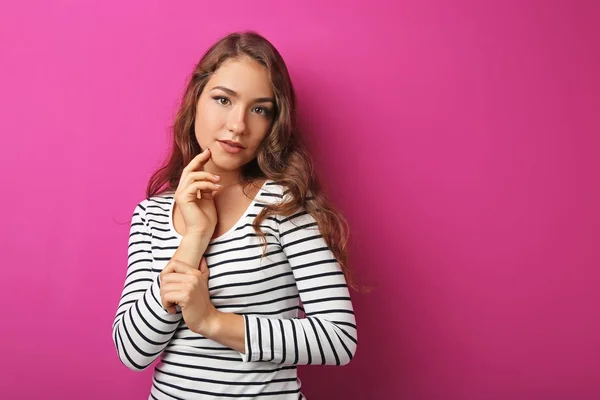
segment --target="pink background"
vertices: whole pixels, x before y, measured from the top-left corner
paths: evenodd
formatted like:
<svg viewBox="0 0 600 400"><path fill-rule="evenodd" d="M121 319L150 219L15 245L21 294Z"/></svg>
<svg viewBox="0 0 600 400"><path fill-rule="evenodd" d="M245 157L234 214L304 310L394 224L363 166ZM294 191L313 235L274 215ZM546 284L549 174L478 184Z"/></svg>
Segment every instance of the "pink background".
<svg viewBox="0 0 600 400"><path fill-rule="evenodd" d="M188 74L206 47L223 34L240 29L256 29L271 39L287 60L298 92L302 118L324 183L353 226L352 261L366 283L376 286L371 294L354 295L359 328L359 347L355 360L347 367L310 367L300 369L308 399L600 399L600 82L599 7L595 1L360 1L331 2L67 1L5 1L0 8L0 177L2 273L0 295L2 307L0 393L3 399L143 399L148 395L151 370L136 374L120 364L111 340L111 325L125 274L128 221L168 143L167 132Z"/></svg>

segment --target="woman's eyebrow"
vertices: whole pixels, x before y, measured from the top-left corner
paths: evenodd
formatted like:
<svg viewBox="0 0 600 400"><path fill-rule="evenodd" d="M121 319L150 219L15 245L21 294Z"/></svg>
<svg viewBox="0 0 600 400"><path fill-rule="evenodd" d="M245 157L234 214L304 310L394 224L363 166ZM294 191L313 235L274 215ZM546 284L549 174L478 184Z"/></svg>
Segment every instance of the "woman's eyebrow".
<svg viewBox="0 0 600 400"><path fill-rule="evenodd" d="M239 97L238 93L233 90L223 86L219 86L212 87L211 91L217 89L222 91L228 94L233 97ZM254 102L262 103L269 102L275 105L275 101L276 100L271 97L262 97L254 99Z"/></svg>

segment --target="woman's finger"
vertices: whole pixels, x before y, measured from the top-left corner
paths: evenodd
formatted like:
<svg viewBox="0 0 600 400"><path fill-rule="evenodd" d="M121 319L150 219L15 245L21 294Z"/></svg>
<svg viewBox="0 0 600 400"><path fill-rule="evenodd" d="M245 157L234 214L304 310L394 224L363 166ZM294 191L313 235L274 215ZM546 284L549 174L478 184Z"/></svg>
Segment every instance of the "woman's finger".
<svg viewBox="0 0 600 400"><path fill-rule="evenodd" d="M161 288L159 293L162 306L169 314L173 314L177 313L177 305L166 300L164 296L163 289Z"/></svg>
<svg viewBox="0 0 600 400"><path fill-rule="evenodd" d="M188 304L190 298L190 294L185 292L179 291L169 291L171 292L164 293L163 297L164 301L174 304L178 305L182 307Z"/></svg>
<svg viewBox="0 0 600 400"><path fill-rule="evenodd" d="M211 192L209 191L198 191L197 194L197 198L200 200L212 200L214 195L219 191L217 190L215 190Z"/></svg>
<svg viewBox="0 0 600 400"><path fill-rule="evenodd" d="M174 272L189 274L194 274L198 273L198 269L193 267L188 264L176 259L171 259L169 262L161 272L161 282L164 277L167 274Z"/></svg>
<svg viewBox="0 0 600 400"><path fill-rule="evenodd" d="M192 159L188 164L182 171L181 180L185 179L190 172L202 170L207 161L210 159L210 150L207 148L202 152Z"/></svg>
<svg viewBox="0 0 600 400"><path fill-rule="evenodd" d="M177 310L176 305L175 305L172 303L167 303L169 304L165 306L163 303L163 306L167 311L170 314L176 314L177 312Z"/></svg>
<svg viewBox="0 0 600 400"><path fill-rule="evenodd" d="M184 190L184 194L193 198L209 200L212 199L212 195L218 191L221 187L221 185L213 183L209 181L196 181L188 185Z"/></svg>
<svg viewBox="0 0 600 400"><path fill-rule="evenodd" d="M175 314L177 311L177 305L168 301L164 298L162 291L160 295L161 301L161 303L164 309L170 314Z"/></svg>
<svg viewBox="0 0 600 400"><path fill-rule="evenodd" d="M222 186L209 181L195 181L189 185L183 190L187 194L193 194L198 191L204 192L208 192L212 193L214 191L218 191Z"/></svg>
<svg viewBox="0 0 600 400"><path fill-rule="evenodd" d="M161 279L161 286L166 284L173 283L188 283L193 282L194 278L195 279L193 275L184 273L172 272L170 273L166 273Z"/></svg>
<svg viewBox="0 0 600 400"><path fill-rule="evenodd" d="M194 289L194 284L189 282L177 282L173 283L168 283L164 285L161 285L161 290L160 288L161 296L163 296L167 293L175 291L178 292L178 291L185 292L192 292Z"/></svg>
<svg viewBox="0 0 600 400"><path fill-rule="evenodd" d="M208 281L209 275L210 275L209 270L205 257L202 257L199 270L201 274L201 277L206 281Z"/></svg>
<svg viewBox="0 0 600 400"><path fill-rule="evenodd" d="M220 179L220 177L211 173L203 171L191 171L187 176L185 180L185 186L186 186L196 181L210 181L214 183L217 183Z"/></svg>

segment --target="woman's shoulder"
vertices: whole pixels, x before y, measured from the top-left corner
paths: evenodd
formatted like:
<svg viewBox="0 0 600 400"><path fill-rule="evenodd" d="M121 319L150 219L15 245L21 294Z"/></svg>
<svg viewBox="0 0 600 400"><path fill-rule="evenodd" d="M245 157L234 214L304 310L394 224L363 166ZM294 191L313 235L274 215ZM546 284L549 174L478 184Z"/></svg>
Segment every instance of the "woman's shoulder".
<svg viewBox="0 0 600 400"><path fill-rule="evenodd" d="M267 180L264 184L262 192L266 195L278 200L280 202L287 202L292 201L296 202L293 196L288 187L280 182L273 180ZM313 192L310 190L308 190L306 198L301 201L297 201L297 203L301 203L303 204L308 201L313 201Z"/></svg>
<svg viewBox="0 0 600 400"><path fill-rule="evenodd" d="M157 202L163 202L161 203L170 202L174 197L174 192L172 191L166 191L152 196L144 200L148 202L148 203Z"/></svg>
<svg viewBox="0 0 600 400"><path fill-rule="evenodd" d="M148 208L156 208L154 207L162 208L166 210L171 203L174 197L174 192L167 191L144 198L136 204L135 210L141 210L144 214Z"/></svg>
<svg viewBox="0 0 600 400"><path fill-rule="evenodd" d="M277 181L271 180L267 180L262 182L262 187L259 192L259 201L269 203L276 203L280 202L285 199L286 192L285 187Z"/></svg>
<svg viewBox="0 0 600 400"><path fill-rule="evenodd" d="M307 202L311 202L314 201L310 192L304 201L297 201L293 196L288 187L277 181L270 180L265 183L258 199L259 202L277 205L284 203L286 205L282 208L278 208L275 212L277 217L287 220L291 217L295 217L308 214Z"/></svg>

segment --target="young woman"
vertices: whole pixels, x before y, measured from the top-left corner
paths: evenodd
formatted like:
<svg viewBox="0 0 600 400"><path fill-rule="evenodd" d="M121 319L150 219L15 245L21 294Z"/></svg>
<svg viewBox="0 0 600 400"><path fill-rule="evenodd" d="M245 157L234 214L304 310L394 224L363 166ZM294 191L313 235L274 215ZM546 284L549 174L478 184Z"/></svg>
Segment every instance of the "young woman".
<svg viewBox="0 0 600 400"><path fill-rule="evenodd" d="M245 398L304 399L295 366L311 364L345 365L354 357L357 344L357 330L348 288L352 283L346 263L347 228L344 220L319 190L310 159L297 134L294 91L285 63L273 45L257 33L245 32L227 35L209 49L192 74L175 121L173 148L168 162L149 180L147 198L135 207L131 224L126 278L113 325L113 338L120 360L131 369L143 370L160 357L154 371L150 399Z"/></svg>

